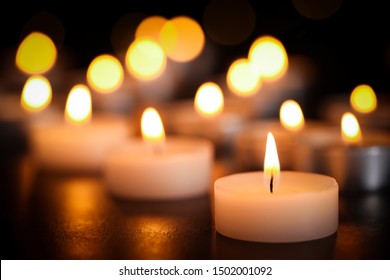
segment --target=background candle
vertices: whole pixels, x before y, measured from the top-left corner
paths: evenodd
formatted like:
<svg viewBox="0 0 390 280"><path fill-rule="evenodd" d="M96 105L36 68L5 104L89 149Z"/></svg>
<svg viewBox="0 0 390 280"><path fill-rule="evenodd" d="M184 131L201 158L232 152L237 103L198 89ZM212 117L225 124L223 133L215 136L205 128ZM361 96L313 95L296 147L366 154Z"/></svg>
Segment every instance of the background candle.
<svg viewBox="0 0 390 280"><path fill-rule="evenodd" d="M142 116L142 123L150 126L141 128L144 141L135 137L124 142L112 149L105 159L104 177L107 187L111 193L118 197L130 199L163 200L183 199L208 194L210 185L214 149L212 144L209 140L190 137L166 137L158 112L151 108L147 108ZM151 118L157 114L157 120L145 120L148 116L147 112L152 112Z"/></svg>
<svg viewBox="0 0 390 280"><path fill-rule="evenodd" d="M235 111L231 110L225 106L225 102L221 88L216 84L212 82L208 82L201 85L197 92L194 100L190 101L179 102L169 105L162 109L163 111L162 117L167 124L167 131L173 134L180 135L201 137L211 140L214 144L218 152L227 152L231 151L232 144L236 135L242 128L244 121L244 117Z"/></svg>
<svg viewBox="0 0 390 280"><path fill-rule="evenodd" d="M281 104L279 112L279 120L275 119L271 119L255 120L247 123L237 135L234 144L234 155L236 164L238 170L247 171L257 170L264 158L268 130L272 132L278 144L278 151L280 155L282 168L286 169L294 169L294 147L297 138L301 137L302 134L312 130L320 130L325 129L330 125L324 122L313 120L305 120L301 109L298 103L293 100L287 100Z"/></svg>
<svg viewBox="0 0 390 280"><path fill-rule="evenodd" d="M214 185L215 211L215 226L217 231L226 236L237 239L249 241L278 243L283 242L297 242L318 239L328 236L336 232L338 227L338 186L336 180L328 176L311 173L284 171L278 174L276 168L271 168L271 175L265 165L265 172L247 172L229 175L216 180ZM272 193L270 187L274 184Z"/></svg>
<svg viewBox="0 0 390 280"><path fill-rule="evenodd" d="M132 133L131 123L124 118L118 116L98 115L92 117L91 113L90 94L88 88L82 85L76 85L71 91L68 98L66 115L68 122L60 121L56 120L44 122L40 122L30 126L28 130L29 145L34 159L41 168L54 171L84 171L93 172L100 171L105 154L109 148Z"/></svg>
<svg viewBox="0 0 390 280"><path fill-rule="evenodd" d="M294 169L309 172L315 172L335 177L340 187L340 191L345 192L352 192L383 191L387 189L390 181L390 175L388 172L388 167L390 163L390 135L387 131L378 129L365 129L360 132L360 128L356 120L355 127L356 131L352 131L348 139L344 130L352 124L344 122L342 129L338 128L332 128L320 131L305 132L296 144L295 152L297 160L294 163Z"/></svg>

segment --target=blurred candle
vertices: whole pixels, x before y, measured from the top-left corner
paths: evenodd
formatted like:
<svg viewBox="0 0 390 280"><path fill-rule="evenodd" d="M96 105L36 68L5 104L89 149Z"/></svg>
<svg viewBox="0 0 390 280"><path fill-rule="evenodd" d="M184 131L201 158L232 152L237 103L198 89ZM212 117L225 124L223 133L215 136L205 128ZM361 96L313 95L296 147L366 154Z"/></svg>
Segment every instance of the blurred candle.
<svg viewBox="0 0 390 280"><path fill-rule="evenodd" d="M107 188L115 196L126 199L157 200L169 200L184 199L208 194L210 183L213 158L213 146L210 141L192 137L166 137L164 127L158 112L154 108L150 107L144 110L141 121L142 139L134 137L115 146L107 155L105 160L104 177Z"/></svg>
<svg viewBox="0 0 390 280"><path fill-rule="evenodd" d="M215 144L218 151L227 151L231 150L233 140L235 136L242 127L244 121L242 116L237 113L228 111L225 105L223 93L219 85L213 82L206 82L199 87L192 102L179 102L167 106L164 111L164 117L167 123L167 130L174 134L201 137L211 140Z"/></svg>
<svg viewBox="0 0 390 280"><path fill-rule="evenodd" d="M42 123L37 123L29 128L29 133L30 147L34 158L39 166L44 169L56 171L93 172L100 171L105 154L112 146L129 135L131 131L131 125L123 118L98 115L92 117L91 96L88 88L85 85L79 84L73 87L70 92L66 103L65 116L65 121L59 121L55 120Z"/></svg>
<svg viewBox="0 0 390 280"><path fill-rule="evenodd" d="M345 112L341 119L341 127L318 131L312 131L303 135L296 144L295 151L297 160L293 163L296 170L321 173L327 175L335 177L338 182L342 192L361 192L382 191L389 187L390 179L390 175L387 170L390 163L390 133L384 130L376 129L361 129L359 123L354 114L350 112Z"/></svg>

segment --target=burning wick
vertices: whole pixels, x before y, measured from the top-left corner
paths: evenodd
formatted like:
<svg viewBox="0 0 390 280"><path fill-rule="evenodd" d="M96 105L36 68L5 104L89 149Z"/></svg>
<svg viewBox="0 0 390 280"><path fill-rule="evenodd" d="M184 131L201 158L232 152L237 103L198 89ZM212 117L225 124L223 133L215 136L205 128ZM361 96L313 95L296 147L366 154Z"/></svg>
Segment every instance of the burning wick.
<svg viewBox="0 0 390 280"><path fill-rule="evenodd" d="M273 181L274 177L272 173L270 180L270 192L273 193Z"/></svg>

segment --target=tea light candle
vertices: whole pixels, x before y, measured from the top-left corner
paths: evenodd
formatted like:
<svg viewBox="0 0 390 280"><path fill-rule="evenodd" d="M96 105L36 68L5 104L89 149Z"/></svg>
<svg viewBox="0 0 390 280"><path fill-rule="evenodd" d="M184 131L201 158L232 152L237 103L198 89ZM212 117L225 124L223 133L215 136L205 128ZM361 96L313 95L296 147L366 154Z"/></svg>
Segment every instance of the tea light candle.
<svg viewBox="0 0 390 280"><path fill-rule="evenodd" d="M362 127L385 129L390 129L390 122L388 121L390 118L390 99L388 95L384 93L378 94L367 84L362 84L355 87L350 94L339 94L329 97L322 102L322 106L319 111L322 118L334 123L338 124L343 114L348 111L353 112Z"/></svg>
<svg viewBox="0 0 390 280"><path fill-rule="evenodd" d="M163 110L163 118L167 124L167 131L173 134L180 135L201 137L208 139L214 143L218 151L222 150L227 151L231 149L234 138L243 126L244 120L243 116L225 107L225 102L221 88L216 83L208 82L200 86L196 94L194 101L189 102L183 101L169 106Z"/></svg>
<svg viewBox="0 0 390 280"><path fill-rule="evenodd" d="M97 115L92 118L91 109L91 99L89 89L85 86L80 84L73 87L69 94L67 102L65 115L67 121L50 121L34 123L28 127L28 132L29 144L33 157L41 169L56 171L87 172L93 172L100 171L106 151L118 142L127 137L131 132L130 124L124 119L119 117L104 115Z"/></svg>
<svg viewBox="0 0 390 280"><path fill-rule="evenodd" d="M296 143L295 152L297 159L301 159L294 162L295 169L301 171L322 173L336 178L342 192L362 192L383 191L389 188L390 180L390 175L388 171L388 167L390 163L390 133L384 130L376 129L368 129L361 131L359 124L355 116L351 113L347 112L342 117L341 129L331 129L303 134L301 139Z"/></svg>
<svg viewBox="0 0 390 280"><path fill-rule="evenodd" d="M213 145L210 140L192 137L165 137L164 127L157 111L153 108L147 108L142 115L141 125L143 140L136 138L129 139L112 149L105 159L104 177L107 187L112 194L118 197L128 199L155 200L168 200L183 199L207 194L209 190L214 151Z"/></svg>
<svg viewBox="0 0 390 280"><path fill-rule="evenodd" d="M228 237L248 241L276 243L299 242L318 239L331 235L337 231L338 225L338 185L335 179L329 176L312 173L285 171L279 172L279 163L274 136L270 132L267 137L267 147L264 162L264 172L246 172L229 175L216 180L214 186L215 225L217 232Z"/></svg>
<svg viewBox="0 0 390 280"><path fill-rule="evenodd" d="M286 170L294 168L294 164L295 158L294 149L296 141L302 134L312 130L321 130L326 129L330 125L321 121L305 120L303 113L298 103L293 100L287 100L281 104L279 112L279 120L275 119L256 120L251 122L244 126L237 136L234 143L234 155L237 169L244 171L251 171L256 170L262 163L265 153L267 134L268 130L272 132L278 144L278 152L280 155L282 168Z"/></svg>

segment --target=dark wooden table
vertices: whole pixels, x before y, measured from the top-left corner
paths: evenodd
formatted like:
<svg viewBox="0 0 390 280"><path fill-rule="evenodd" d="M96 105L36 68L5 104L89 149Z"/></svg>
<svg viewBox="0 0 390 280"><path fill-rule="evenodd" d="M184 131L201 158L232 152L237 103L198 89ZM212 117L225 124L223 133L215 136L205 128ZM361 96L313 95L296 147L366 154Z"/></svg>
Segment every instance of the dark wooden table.
<svg viewBox="0 0 390 280"><path fill-rule="evenodd" d="M390 195L386 193L376 193L356 195L340 194L339 227L337 234L315 241L287 244L269 244L239 241L225 237L216 232L213 225L211 201L210 196L205 196L181 201L161 202L133 201L123 201L111 196L99 174L52 174L38 171L26 154L1 157L1 259L115 259L139 259L143 260L154 259L283 259L390 259ZM216 161L213 178L232 172L227 161Z"/></svg>

